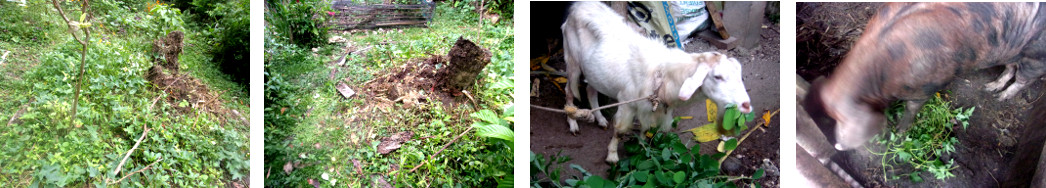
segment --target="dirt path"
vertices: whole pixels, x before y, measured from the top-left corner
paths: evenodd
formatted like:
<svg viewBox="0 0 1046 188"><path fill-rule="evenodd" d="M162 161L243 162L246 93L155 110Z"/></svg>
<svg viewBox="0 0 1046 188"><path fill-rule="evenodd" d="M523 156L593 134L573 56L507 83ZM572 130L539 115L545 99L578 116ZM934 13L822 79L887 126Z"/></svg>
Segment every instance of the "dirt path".
<svg viewBox="0 0 1046 188"><path fill-rule="evenodd" d="M565 115L531 108L531 151L546 156L553 155L560 151L573 159L561 165L561 180L581 175L579 172L570 168L567 164L578 164L593 174L605 177L610 166L604 161L612 131L603 129L596 124L579 121L580 134L576 136L569 133ZM730 56L738 59L743 67L743 78L754 107L753 111L758 117L766 110L773 111L779 109L780 93L780 74L779 27L771 23L764 21L763 25L769 26L762 30L761 46L751 49L736 49L726 52ZM725 173L729 175L750 175L763 165L766 158L774 168L779 168L779 118L775 116L766 132L756 131L739 146L730 159L723 164ZM672 131L677 133L687 146L693 146L698 143L691 140L692 134L684 131L707 123L706 113L703 102L696 102L691 105L678 108L674 116L694 116L692 120L684 120ZM563 93L546 76L531 76L531 84L535 78L540 79L539 97L531 97L531 104L549 107L562 107L565 102ZM693 39L684 50L688 52L718 51L701 39ZM777 187L779 182L778 177L771 171L768 176L758 181L765 187ZM563 70L562 56L550 59L550 66ZM716 142L701 144L702 153L707 154L713 152ZM547 46L544 39L534 39L531 46ZM576 105L587 108L587 102L575 101ZM612 102L605 96L601 96L601 104ZM612 117L613 109L604 111L604 116ZM727 171L728 163L738 167ZM546 50L532 50L536 53L542 53Z"/></svg>
<svg viewBox="0 0 1046 188"><path fill-rule="evenodd" d="M956 153L943 157L954 159L958 168L952 171L956 176L943 181L935 179L930 173L921 173L925 182L915 183L906 179L883 181L884 176L879 157L871 154L866 150L861 150L839 153L833 159L846 161L840 164L868 186L877 187L998 187L998 182L1004 180L1010 168L1007 164L1014 154L1016 141L1025 119L1024 115L1034 101L1042 99L1043 81L1030 85L1011 100L997 102L993 93L983 91L985 84L994 80L1002 71L1002 66L988 69L963 73L942 92L942 96L950 91L945 100L952 100L953 107L976 107L967 130L963 130L959 125L954 132L959 142ZM808 80L828 74L837 64L863 30L864 25L880 4L876 3L800 3L797 10L799 23L798 39L798 73ZM915 171L909 166L895 165L894 169L888 169L889 174L900 174ZM842 13L850 16L830 15ZM882 151L874 146L871 150Z"/></svg>

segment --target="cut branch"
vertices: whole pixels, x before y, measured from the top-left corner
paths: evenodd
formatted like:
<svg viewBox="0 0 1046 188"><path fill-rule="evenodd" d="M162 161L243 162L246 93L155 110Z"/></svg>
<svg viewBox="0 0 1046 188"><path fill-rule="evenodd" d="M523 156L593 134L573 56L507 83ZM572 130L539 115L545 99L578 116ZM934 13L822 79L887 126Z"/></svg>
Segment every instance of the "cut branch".
<svg viewBox="0 0 1046 188"><path fill-rule="evenodd" d="M131 173L124 176L120 179L114 182L110 182L106 184L108 185L115 184L121 182L125 179L130 176L141 172L145 170L149 169L154 165L159 162L163 160L163 158L162 157L152 163L141 169Z"/></svg>
<svg viewBox="0 0 1046 188"><path fill-rule="evenodd" d="M139 146L141 142L147 134L151 129L150 128L146 128L143 133L140 137L136 142L136 143L131 149L126 152L125 156L118 165L116 169L113 172L114 175L118 174L129 157L133 151L134 150Z"/></svg>

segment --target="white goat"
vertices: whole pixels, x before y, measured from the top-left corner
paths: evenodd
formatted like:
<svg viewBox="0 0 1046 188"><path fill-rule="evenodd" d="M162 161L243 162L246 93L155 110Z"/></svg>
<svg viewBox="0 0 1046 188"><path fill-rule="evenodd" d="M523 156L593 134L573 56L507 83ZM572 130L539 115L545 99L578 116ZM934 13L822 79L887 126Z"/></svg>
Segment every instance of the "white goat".
<svg viewBox="0 0 1046 188"><path fill-rule="evenodd" d="M567 106L573 106L573 97L579 97L577 89L578 79L582 71L586 76L588 100L593 109L598 107L597 91L622 101L645 97L656 94L661 106L654 110L653 103L644 101L626 104L619 107L614 118L614 135L608 147L607 162L613 163L618 161L617 151L619 139L618 135L632 131L633 117L638 117L643 132L654 126L660 126L661 131L669 131L672 120L672 109L688 102L699 88L703 91L698 94L695 101L708 97L720 104L738 104L740 110L747 113L751 111L750 100L742 81L741 66L737 60L716 52L696 53L688 53L675 48L668 48L661 43L636 33L627 26L623 17L617 14L604 4L597 2L577 2L570 9L569 15L563 26L565 57L568 68ZM600 126L606 127L607 121L599 111L594 111L594 115ZM571 132L578 132L576 119L568 118Z"/></svg>

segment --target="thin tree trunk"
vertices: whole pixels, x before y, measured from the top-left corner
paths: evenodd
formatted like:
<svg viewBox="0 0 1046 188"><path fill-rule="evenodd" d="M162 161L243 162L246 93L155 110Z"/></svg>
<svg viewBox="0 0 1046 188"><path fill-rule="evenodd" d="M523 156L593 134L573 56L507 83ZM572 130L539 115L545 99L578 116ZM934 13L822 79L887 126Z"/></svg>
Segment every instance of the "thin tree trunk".
<svg viewBox="0 0 1046 188"><path fill-rule="evenodd" d="M76 125L75 122L77 112L79 96L83 78L84 76L84 70L86 62L86 55L89 45L89 38L90 34L88 28L79 26L78 27L74 27L72 22L66 15L57 0L52 0L52 3L62 17L68 25L70 34L83 46L81 53L81 62L78 73L78 77L74 92L74 102L72 108L72 113L70 117L70 123L79 129L80 125ZM82 13L87 15L84 17L90 17L88 0L84 0L81 7ZM84 34L84 38L82 39L76 35L77 28L83 30ZM84 23L77 23L82 25Z"/></svg>

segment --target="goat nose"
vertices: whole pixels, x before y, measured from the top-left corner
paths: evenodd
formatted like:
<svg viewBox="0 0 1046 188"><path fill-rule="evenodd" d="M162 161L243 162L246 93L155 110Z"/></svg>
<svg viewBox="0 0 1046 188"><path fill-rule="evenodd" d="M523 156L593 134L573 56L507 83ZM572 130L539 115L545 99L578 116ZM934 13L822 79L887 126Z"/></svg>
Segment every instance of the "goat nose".
<svg viewBox="0 0 1046 188"><path fill-rule="evenodd" d="M750 113L751 111L751 107L750 102L743 102L740 109L742 113Z"/></svg>

